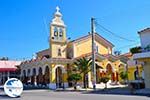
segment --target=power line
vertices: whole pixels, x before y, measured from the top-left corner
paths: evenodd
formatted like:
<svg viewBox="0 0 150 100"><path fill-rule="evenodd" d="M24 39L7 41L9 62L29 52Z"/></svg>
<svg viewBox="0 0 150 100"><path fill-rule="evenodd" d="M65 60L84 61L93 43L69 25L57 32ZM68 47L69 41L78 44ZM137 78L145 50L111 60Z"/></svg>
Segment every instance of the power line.
<svg viewBox="0 0 150 100"><path fill-rule="evenodd" d="M128 39L124 37L120 36L116 34L110 30L101 25L96 21L95 20L95 25L96 25L98 29L102 29L108 33L114 36L123 40L125 40L131 42L137 42L134 40Z"/></svg>
<svg viewBox="0 0 150 100"><path fill-rule="evenodd" d="M100 29L102 31L104 31L112 35L117 38L128 41L128 42L132 42L134 44L131 44L119 47L115 48L118 50L121 50L125 48L130 48L132 46L139 44L140 42L136 40L127 39L127 38L120 36L108 29L101 25L96 21L95 20L95 24L99 30Z"/></svg>
<svg viewBox="0 0 150 100"><path fill-rule="evenodd" d="M131 42L135 42L135 40L128 39L118 35L111 31L101 25L99 25L102 29L106 31L112 35L123 40L125 40Z"/></svg>
<svg viewBox="0 0 150 100"><path fill-rule="evenodd" d="M133 44L122 46L115 49L122 49L130 47L136 45L138 45L140 42L139 41Z"/></svg>

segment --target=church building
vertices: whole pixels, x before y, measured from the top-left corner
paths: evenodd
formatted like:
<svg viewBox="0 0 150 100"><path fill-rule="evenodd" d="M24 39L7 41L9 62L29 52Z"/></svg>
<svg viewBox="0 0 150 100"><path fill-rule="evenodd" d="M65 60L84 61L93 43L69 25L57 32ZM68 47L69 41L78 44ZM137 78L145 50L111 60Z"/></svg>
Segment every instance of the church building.
<svg viewBox="0 0 150 100"><path fill-rule="evenodd" d="M78 59L84 57L88 58L92 57L92 35L88 33L87 34L86 36L80 37L74 40L68 40L66 34L66 26L63 20L62 19L62 15L58 7L57 7L50 25L50 27L49 48L42 51L37 52L37 57L29 61L25 61L20 65L21 67L21 78L24 84L31 84L36 86L41 85L45 85L52 89L60 88L65 87L69 87L68 76L71 70L74 65L74 62ZM94 40L95 45L96 73L96 79L103 76L108 73L110 73L110 79L112 83L115 82L119 82L121 79L119 75L120 72L126 70L126 66L125 61L121 60L118 56L113 55L113 49L114 45L109 41L104 38L97 33L95 33L95 42ZM88 83L89 87L92 87L92 74L90 71L88 74ZM97 82L96 82L98 85L98 79Z"/></svg>

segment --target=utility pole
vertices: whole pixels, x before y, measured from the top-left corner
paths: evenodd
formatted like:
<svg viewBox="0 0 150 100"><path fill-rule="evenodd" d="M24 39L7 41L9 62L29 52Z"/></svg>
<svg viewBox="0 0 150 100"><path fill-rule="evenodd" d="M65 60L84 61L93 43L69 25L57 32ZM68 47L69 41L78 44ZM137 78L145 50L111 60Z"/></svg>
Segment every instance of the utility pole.
<svg viewBox="0 0 150 100"><path fill-rule="evenodd" d="M96 89L96 74L95 61L95 42L94 44L95 39L95 35L94 28L95 30L94 24L94 20L95 20L92 16L91 21L91 27L92 41L92 72L93 78L92 82L93 86L93 89Z"/></svg>

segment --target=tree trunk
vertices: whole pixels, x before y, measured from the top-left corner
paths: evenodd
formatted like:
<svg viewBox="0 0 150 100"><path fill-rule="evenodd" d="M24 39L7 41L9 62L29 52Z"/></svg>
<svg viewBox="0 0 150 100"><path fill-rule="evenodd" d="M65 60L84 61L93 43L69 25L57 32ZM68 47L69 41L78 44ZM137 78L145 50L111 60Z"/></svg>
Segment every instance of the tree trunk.
<svg viewBox="0 0 150 100"><path fill-rule="evenodd" d="M83 74L83 83L85 89L86 87L86 74Z"/></svg>

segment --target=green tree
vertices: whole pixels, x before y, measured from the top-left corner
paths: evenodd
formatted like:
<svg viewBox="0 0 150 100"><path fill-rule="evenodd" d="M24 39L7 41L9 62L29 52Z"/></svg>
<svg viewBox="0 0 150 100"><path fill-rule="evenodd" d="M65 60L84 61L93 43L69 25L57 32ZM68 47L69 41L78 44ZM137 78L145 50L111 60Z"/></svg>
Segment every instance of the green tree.
<svg viewBox="0 0 150 100"><path fill-rule="evenodd" d="M68 81L74 82L73 83L74 88L76 91L76 86L78 81L82 79L81 75L77 73L76 74L72 74L68 77Z"/></svg>
<svg viewBox="0 0 150 100"><path fill-rule="evenodd" d="M77 69L80 73L81 74L83 74L83 80L84 88L87 88L88 87L87 82L88 73L91 69L92 62L91 59L86 59L84 56L83 58L77 59L75 63L74 63Z"/></svg>
<svg viewBox="0 0 150 100"><path fill-rule="evenodd" d="M100 82L104 83L105 85L105 89L107 89L107 82L109 81L109 77L105 77L107 76L100 78Z"/></svg>
<svg viewBox="0 0 150 100"><path fill-rule="evenodd" d="M1 60L6 61L10 59L7 57L3 57L1 58L0 59Z"/></svg>
<svg viewBox="0 0 150 100"><path fill-rule="evenodd" d="M141 51L141 47L134 47L130 49L130 52L133 54L142 52Z"/></svg>

